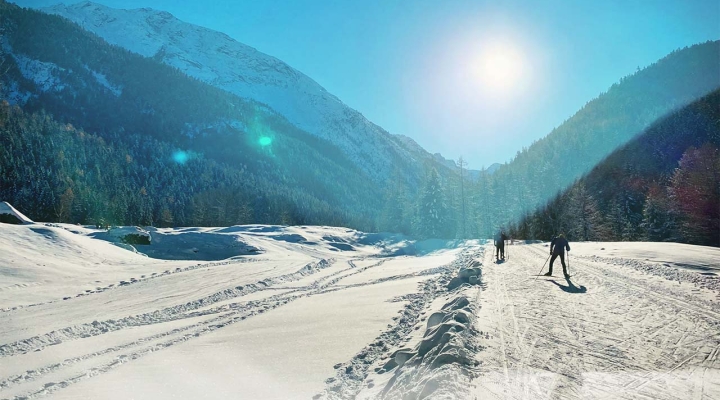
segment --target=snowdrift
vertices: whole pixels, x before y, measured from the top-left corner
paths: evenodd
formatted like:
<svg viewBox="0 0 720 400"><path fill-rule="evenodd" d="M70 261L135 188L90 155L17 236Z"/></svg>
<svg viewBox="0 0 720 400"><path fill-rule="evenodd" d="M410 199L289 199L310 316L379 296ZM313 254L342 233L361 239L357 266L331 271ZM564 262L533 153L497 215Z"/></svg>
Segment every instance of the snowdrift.
<svg viewBox="0 0 720 400"><path fill-rule="evenodd" d="M4 202L0 202L0 223L23 224L30 224L34 223L33 221L17 210L11 205L9 203L2 201Z"/></svg>

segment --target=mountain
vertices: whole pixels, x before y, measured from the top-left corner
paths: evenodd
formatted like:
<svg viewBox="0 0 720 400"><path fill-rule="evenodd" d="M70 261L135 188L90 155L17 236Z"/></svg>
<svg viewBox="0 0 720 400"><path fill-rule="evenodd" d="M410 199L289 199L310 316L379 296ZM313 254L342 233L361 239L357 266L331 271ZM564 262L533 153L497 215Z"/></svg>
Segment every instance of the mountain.
<svg viewBox="0 0 720 400"><path fill-rule="evenodd" d="M368 172L377 160L351 159L349 154L327 140L303 131L266 105L233 94L191 78L175 68L112 45L66 19L0 2L0 17L3 27L1 93L6 102L2 107L0 130L2 141L0 192L2 199L29 208L20 210L33 219L86 223L186 225L224 225L255 222L294 224L319 224L357 226L371 231L383 201L383 186L377 182L381 175ZM424 171L421 160L393 152L401 147L387 134L384 168L399 172L406 180L419 180ZM365 141L357 145L365 152Z"/></svg>
<svg viewBox="0 0 720 400"><path fill-rule="evenodd" d="M502 165L490 176L481 176L478 191L485 192L476 196L476 209L485 211L474 220L485 221L481 230L496 227L519 218L543 204L594 167L612 152L638 135L659 119L685 106L720 87L720 41L711 41L677 50L657 62L622 79L596 98L590 101L569 119L529 147L521 150L511 162Z"/></svg>
<svg viewBox="0 0 720 400"><path fill-rule="evenodd" d="M244 98L251 99L268 106L300 129L333 143L354 163L377 182L384 182L400 161L416 167L433 157L419 146L407 145L405 140L392 135L368 120L361 114L347 106L310 78L281 61L236 41L225 34L178 20L169 13L148 8L130 10L116 9L89 2L84 2L72 5L62 4L42 9L43 11L65 17L103 38L108 42L174 67L190 76Z"/></svg>
<svg viewBox="0 0 720 400"><path fill-rule="evenodd" d="M491 175L501 167L501 164L497 163L494 163L492 164L484 170L486 173Z"/></svg>
<svg viewBox="0 0 720 400"><path fill-rule="evenodd" d="M549 238L557 232L566 232L572 240L601 240L616 241L627 240L680 241L705 245L720 246L720 89L660 120L621 148L613 152L587 175L572 185L541 209L525 217L513 229L516 237Z"/></svg>
<svg viewBox="0 0 720 400"><path fill-rule="evenodd" d="M388 134L330 95L310 79L281 62L213 31L180 22L167 13L150 10L115 10L89 3L51 8L118 44L112 45L68 20L3 4L7 71L3 96L12 103L21 105L25 113L18 121L49 118L56 135L61 124L72 124L74 129L106 141L93 150L98 157L108 145L133 157L122 178L130 183L121 198L131 198L145 209L141 221L174 220L173 224L230 224L234 220L267 223L318 223L349 226L365 230L380 229L418 235L428 215L442 215L446 234L465 237L489 237L497 228L534 210L658 119L720 86L720 42L709 42L678 50L656 63L625 78L585 106L546 137L520 152L512 162L488 169L485 173L470 171L460 181L458 167L441 156L429 154L409 137ZM34 204L50 217L64 191L84 179L85 201L96 209L113 200L106 193L101 201L90 195L91 180L110 192L116 190L104 176L74 175L69 181L50 168L54 180L47 190L38 181L15 183L11 196L23 195L22 201L4 198L16 204ZM192 175L183 169L169 173L164 162L179 151L179 164L196 166L205 173ZM32 154L24 161L36 167L52 153ZM114 219L131 216L120 201ZM293 113L296 102L314 108L306 113ZM151 190L151 201L136 196L139 189ZM61 150L39 140L43 153ZM423 216L427 199L438 208ZM65 143L73 149L81 148L72 136ZM213 176L223 176L220 187L213 187ZM155 176L168 172L161 185ZM46 200L26 199L40 193ZM112 160L120 169L121 157ZM43 219L24 209L31 218ZM172 218L162 218L168 208ZM78 218L87 216L73 209ZM16 163L11 168L28 168ZM188 186L190 193L179 193Z"/></svg>

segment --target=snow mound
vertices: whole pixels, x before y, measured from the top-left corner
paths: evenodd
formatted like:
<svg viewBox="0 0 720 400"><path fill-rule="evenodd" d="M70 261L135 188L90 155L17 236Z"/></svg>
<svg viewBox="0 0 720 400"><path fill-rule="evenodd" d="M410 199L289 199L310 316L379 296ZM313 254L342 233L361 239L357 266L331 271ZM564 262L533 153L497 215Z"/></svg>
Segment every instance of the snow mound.
<svg viewBox="0 0 720 400"><path fill-rule="evenodd" d="M132 245L150 245L152 240L149 232L139 227L113 227L106 231L91 233L89 236L114 243L120 243Z"/></svg>
<svg viewBox="0 0 720 400"><path fill-rule="evenodd" d="M378 240L374 245L382 248L382 255L388 257L405 256L420 256L427 255L440 250L454 249L480 243L475 240L455 240L435 239L413 240L402 235L396 234L368 234L368 237L361 239L362 243L372 242L372 239Z"/></svg>
<svg viewBox="0 0 720 400"><path fill-rule="evenodd" d="M476 285L480 285L480 278L482 271L482 263L476 260L474 260L469 264L461 267L457 275L447 285L449 290L452 290L464 284Z"/></svg>
<svg viewBox="0 0 720 400"><path fill-rule="evenodd" d="M278 225L235 225L217 230L218 233L275 233L283 231L283 227ZM200 229L198 228L187 228L190 229Z"/></svg>
<svg viewBox="0 0 720 400"><path fill-rule="evenodd" d="M13 206L6 202L0 202L0 222L16 224L33 224L34 222L13 207Z"/></svg>
<svg viewBox="0 0 720 400"><path fill-rule="evenodd" d="M244 255L257 254L260 250L242 240L240 236L233 234L224 234L228 229L216 230L194 228L182 229L166 229L149 227L145 229L137 227L116 227L104 232L91 233L89 236L114 243L137 246L138 251L152 258L168 260L188 260L217 261Z"/></svg>
<svg viewBox="0 0 720 400"><path fill-rule="evenodd" d="M395 370L394 376L383 390L383 398L393 399L456 398L460 393L467 392L466 384L469 378L467 370L475 365L474 355L477 351L473 337L475 333L472 323L474 319L473 306L469 298L463 295L458 295L429 317L423 338L413 349L405 348L396 351L383 368L387 371Z"/></svg>

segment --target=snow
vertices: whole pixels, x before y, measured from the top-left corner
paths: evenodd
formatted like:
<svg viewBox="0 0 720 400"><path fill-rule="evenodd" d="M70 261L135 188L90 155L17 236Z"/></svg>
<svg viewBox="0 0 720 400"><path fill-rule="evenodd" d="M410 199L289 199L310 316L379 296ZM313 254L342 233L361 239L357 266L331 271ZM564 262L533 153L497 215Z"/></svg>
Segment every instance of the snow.
<svg viewBox="0 0 720 400"><path fill-rule="evenodd" d="M8 215L15 218L19 221L26 224L28 223L32 223L34 222L13 207L13 206L8 203L3 201L4 202L0 202L0 214Z"/></svg>
<svg viewBox="0 0 720 400"><path fill-rule="evenodd" d="M46 12L67 18L111 43L147 57L154 57L192 77L242 97L267 105L299 128L333 143L370 176L380 180L390 175L393 161L399 154L402 159L412 160L418 164L432 156L420 147L404 138L398 140L329 93L315 81L281 61L237 41L222 33L181 21L166 12L146 8L130 10L115 9L90 2L84 2L72 5L61 4L41 9Z"/></svg>
<svg viewBox="0 0 720 400"><path fill-rule="evenodd" d="M122 94L122 87L114 85L110 82L105 75L86 67L92 74L98 83L105 87L113 94L118 97Z"/></svg>
<svg viewBox="0 0 720 400"><path fill-rule="evenodd" d="M718 249L678 244L618 243L571 243L569 281L556 277L535 277L547 256L547 242L508 246L506 263L495 264L492 251L482 241L417 243L400 235L368 234L344 228L252 225L221 228L162 228L117 227L108 231L66 224L27 223L22 225L0 224L0 398L101 399L250 398L276 399L517 398L717 398L720 394L720 313L716 256ZM112 243L132 232L148 234L151 245L134 245L135 253ZM194 253L204 259L188 259Z"/></svg>
<svg viewBox="0 0 720 400"><path fill-rule="evenodd" d="M44 92L51 91L61 91L65 86L60 78L56 75L60 72L65 70L52 63L32 59L24 55L11 53L13 56L23 77L34 82L40 91Z"/></svg>
<svg viewBox="0 0 720 400"><path fill-rule="evenodd" d="M475 356L483 367L472 384L475 397L551 399L562 398L655 398L659 399L716 398L720 395L720 322L719 291L703 288L695 282L684 280L680 282L633 267L637 257L662 260L675 264L701 264L702 260L717 254L717 249L676 244L634 243L571 243L570 262L570 280L561 279L557 264L554 277L536 277L547 257L548 249L546 244L509 246L510 258L504 263L495 265L489 253L484 259L483 279L488 288L477 296L483 305L476 317L476 329L484 333L479 343L487 348ZM594 257L595 252L602 253L602 247L620 262L612 264ZM717 275L698 275L707 280L717 280ZM677 271L673 266L663 266L668 270Z"/></svg>
<svg viewBox="0 0 720 400"><path fill-rule="evenodd" d="M644 243L640 244L631 242L606 242L604 243L576 243L572 248L572 254L587 256L594 256L606 258L616 258L627 260L645 261L649 263L658 264L669 267L711 272L716 273L720 272L720 248L674 243Z"/></svg>

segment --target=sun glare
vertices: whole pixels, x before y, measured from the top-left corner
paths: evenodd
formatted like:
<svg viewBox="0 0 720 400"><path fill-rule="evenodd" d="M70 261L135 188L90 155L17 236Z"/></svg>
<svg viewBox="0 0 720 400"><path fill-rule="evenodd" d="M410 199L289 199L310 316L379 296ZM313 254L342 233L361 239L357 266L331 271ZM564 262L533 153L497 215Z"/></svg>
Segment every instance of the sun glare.
<svg viewBox="0 0 720 400"><path fill-rule="evenodd" d="M523 80L527 78L525 75L526 63L521 53L511 46L504 45L488 46L482 51L477 60L475 66L477 77L484 90L493 94L508 93L516 90L520 87Z"/></svg>

